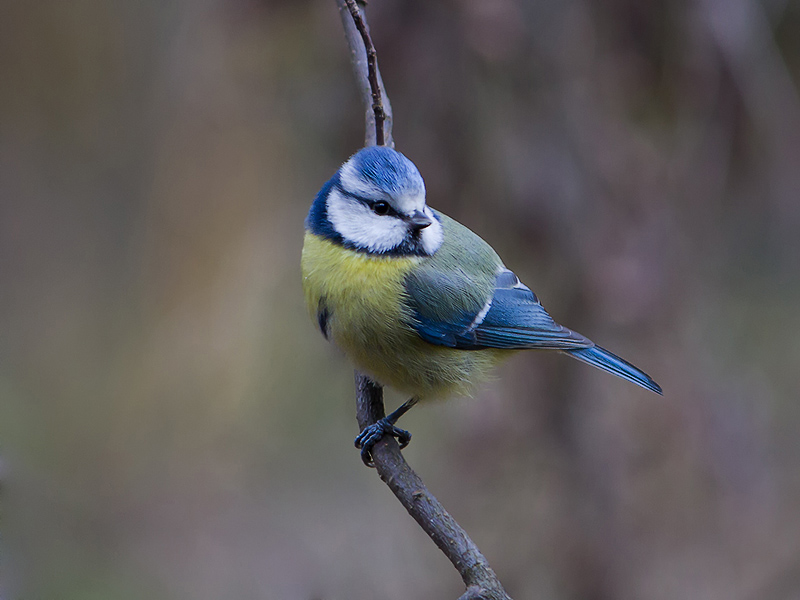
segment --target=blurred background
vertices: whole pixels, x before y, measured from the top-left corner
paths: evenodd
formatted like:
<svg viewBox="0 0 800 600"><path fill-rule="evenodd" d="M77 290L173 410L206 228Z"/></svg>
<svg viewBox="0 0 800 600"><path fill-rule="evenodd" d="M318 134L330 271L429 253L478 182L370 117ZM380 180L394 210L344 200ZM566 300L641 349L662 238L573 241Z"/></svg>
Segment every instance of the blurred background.
<svg viewBox="0 0 800 600"><path fill-rule="evenodd" d="M363 117L334 0L181 0L130 2L5 2L0 27L0 432L1 472L0 597L37 599L292 600L456 598L464 591L458 576L351 446L356 429L352 368L319 334L302 305L299 265L304 216L315 192L363 141ZM641 366L664 386L664 399L565 357L526 353L513 358L475 397L419 407L403 419L415 438L404 455L480 546L514 598L797 600L800 587L800 4L784 0L448 0L371 0L368 13L394 115L396 147L416 162L427 183L429 203L481 234L537 293L555 318ZM389 408L404 399L389 393Z"/></svg>

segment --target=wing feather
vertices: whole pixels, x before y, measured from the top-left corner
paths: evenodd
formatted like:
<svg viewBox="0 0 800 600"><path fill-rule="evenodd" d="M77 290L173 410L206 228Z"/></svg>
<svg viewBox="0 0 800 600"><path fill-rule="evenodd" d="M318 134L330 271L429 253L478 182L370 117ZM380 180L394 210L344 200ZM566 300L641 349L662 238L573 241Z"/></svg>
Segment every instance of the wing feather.
<svg viewBox="0 0 800 600"><path fill-rule="evenodd" d="M494 285L485 290L480 298L469 297L464 292L471 289L469 278L466 274L455 271L442 276L441 272L434 277L416 278L414 284L408 287L416 332L429 343L467 350L492 348L503 349L551 349L566 350L592 347L593 343L584 337L556 323L545 310L533 292L521 283L511 271L502 268L495 278Z"/></svg>

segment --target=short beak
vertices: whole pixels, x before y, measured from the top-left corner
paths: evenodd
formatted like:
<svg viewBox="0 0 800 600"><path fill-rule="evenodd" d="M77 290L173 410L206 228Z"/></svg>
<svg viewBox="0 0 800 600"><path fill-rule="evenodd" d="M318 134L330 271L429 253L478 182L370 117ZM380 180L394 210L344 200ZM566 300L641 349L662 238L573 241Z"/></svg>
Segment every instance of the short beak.
<svg viewBox="0 0 800 600"><path fill-rule="evenodd" d="M415 229L419 230L427 227L432 224L432 220L422 212L416 209L411 216L407 218L408 223Z"/></svg>

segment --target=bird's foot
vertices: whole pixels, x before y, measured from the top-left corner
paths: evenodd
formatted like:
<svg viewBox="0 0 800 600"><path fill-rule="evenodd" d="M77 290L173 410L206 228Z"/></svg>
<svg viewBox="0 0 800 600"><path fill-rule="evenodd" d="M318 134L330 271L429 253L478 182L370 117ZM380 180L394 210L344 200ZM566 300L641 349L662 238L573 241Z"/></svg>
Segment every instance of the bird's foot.
<svg viewBox="0 0 800 600"><path fill-rule="evenodd" d="M408 444L411 438L411 434L407 431L395 426L390 417L386 417L367 427L356 437L354 443L356 448L361 449L361 458L365 465L369 467L375 467L371 452L376 443L381 440L384 436L389 435L397 439L401 449L405 448Z"/></svg>

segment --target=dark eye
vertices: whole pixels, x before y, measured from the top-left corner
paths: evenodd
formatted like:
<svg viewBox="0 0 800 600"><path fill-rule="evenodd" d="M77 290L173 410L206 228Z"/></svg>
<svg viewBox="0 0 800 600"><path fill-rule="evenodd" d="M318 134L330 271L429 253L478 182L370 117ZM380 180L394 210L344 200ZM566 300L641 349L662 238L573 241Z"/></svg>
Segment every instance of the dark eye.
<svg viewBox="0 0 800 600"><path fill-rule="evenodd" d="M388 203L383 201L379 201L372 205L372 209L374 213L381 216L386 215L390 212L390 207Z"/></svg>

